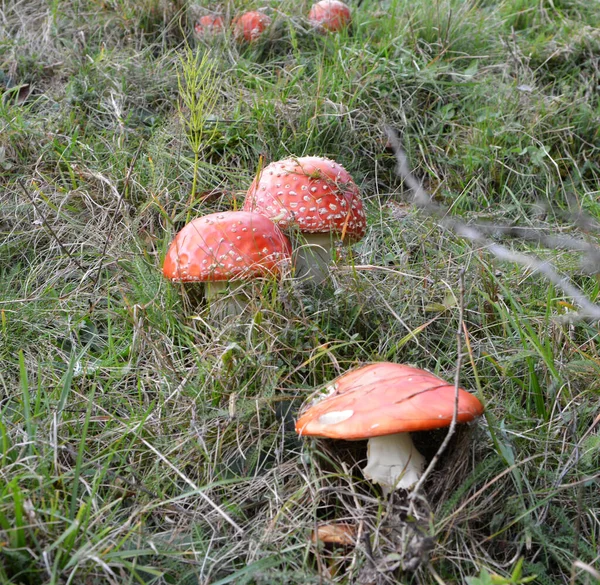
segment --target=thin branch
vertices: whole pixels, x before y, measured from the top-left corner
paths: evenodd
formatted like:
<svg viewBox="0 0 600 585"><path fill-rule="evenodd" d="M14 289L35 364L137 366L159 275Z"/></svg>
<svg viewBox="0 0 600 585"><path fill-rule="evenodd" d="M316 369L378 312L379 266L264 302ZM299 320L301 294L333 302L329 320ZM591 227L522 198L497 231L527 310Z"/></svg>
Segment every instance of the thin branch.
<svg viewBox="0 0 600 585"><path fill-rule="evenodd" d="M600 247L580 239L564 235L550 235L542 231L518 226L498 224L480 224L476 223L470 225L481 233L490 235L497 234L504 236L535 242L549 248L569 250L586 253L595 266L600 266Z"/></svg>
<svg viewBox="0 0 600 585"><path fill-rule="evenodd" d="M555 490L559 488L569 471L578 464L581 456L581 447L595 428L600 422L600 413L595 418L590 426L586 431L579 439L575 445L563 468L552 486ZM539 526L543 524L546 518L550 506L550 502L547 502L540 513L536 524Z"/></svg>
<svg viewBox="0 0 600 585"><path fill-rule="evenodd" d="M459 382L463 356L462 351L463 322L464 318L464 268L459 271L459 308L458 325L456 334L457 342L457 357L454 383L455 389L453 415L448 431L442 443L417 483L408 497L411 504L418 496L418 494L424 483L437 464L441 456L446 449L455 432L457 421L459 406Z"/></svg>
<svg viewBox="0 0 600 585"><path fill-rule="evenodd" d="M592 303L580 289L571 283L569 279L558 274L550 263L538 259L533 256L510 250L504 246L491 242L475 229L458 222L453 222L456 233L480 244L485 245L487 250L499 259L520 264L533 272L540 274L573 299L581 308L580 315L595 320L600 320L600 306Z"/></svg>
<svg viewBox="0 0 600 585"><path fill-rule="evenodd" d="M86 463L101 471L105 471L106 475L112 479L117 485L119 481L126 484L131 491L142 493L155 500L160 500L160 496L147 488L136 478L135 481L123 475L110 470L105 470L105 466L95 461L91 460ZM183 514L190 517L194 517L193 513L179 505L175 503L164 503L164 507L174 512ZM78 453L71 447L67 445L61 445L57 448L69 454L72 458L77 459Z"/></svg>
<svg viewBox="0 0 600 585"><path fill-rule="evenodd" d="M44 215L38 207L34 199L27 189L22 179L18 178L18 183L37 213L40 217L44 227L51 236L56 242L63 253L85 274L86 270L82 265L69 251L61 242L58 236L49 224Z"/></svg>
<svg viewBox="0 0 600 585"><path fill-rule="evenodd" d="M387 127L387 132L389 143L395 154L397 165L396 172L413 192L413 201L417 207L421 208L431 215L437 218L442 226L452 230L459 235L484 247L492 254L501 260L517 263L534 272L542 275L564 293L573 299L580 308L579 316L593 320L600 320L600 306L591 302L587 296L566 277L561 276L550 263L538 259L530 255L512 251L505 247L492 241L484 235L483 231L491 232L489 227L484 230L468 225L453 217L448 216L449 210L434 202L430 195L413 175L409 168L408 159L397 134L393 129ZM580 251L586 251L591 254L594 259L600 257L600 252L596 246L589 247L582 242L575 245L573 240L560 239L560 245ZM513 235L519 234L521 238L523 233L513 229ZM552 240L545 239L547 244ZM571 314L570 319L575 316Z"/></svg>
<svg viewBox="0 0 600 585"><path fill-rule="evenodd" d="M406 184L413 192L413 201L417 207L426 207L429 209L434 208L441 209L438 205L434 203L429 193L424 189L419 181L413 175L409 167L408 158L401 144L397 134L392 128L387 128L388 141L395 155L397 163L396 172L402 178Z"/></svg>
<svg viewBox="0 0 600 585"><path fill-rule="evenodd" d="M162 461L173 471L203 499L227 522L241 534L243 534L244 530L220 507L205 494L203 493L202 489L198 486L184 474L174 465L160 452L156 448L143 438L138 436L139 439Z"/></svg>
<svg viewBox="0 0 600 585"><path fill-rule="evenodd" d="M123 194L118 193L118 197L117 206L111 219L108 229L105 242L100 257L100 261L94 281L93 289L95 290L98 284L100 278L104 260L112 234L113 229L116 222L116 218L123 201L124 195L127 191L133 169L142 147L142 143L141 141L130 164L124 183Z"/></svg>

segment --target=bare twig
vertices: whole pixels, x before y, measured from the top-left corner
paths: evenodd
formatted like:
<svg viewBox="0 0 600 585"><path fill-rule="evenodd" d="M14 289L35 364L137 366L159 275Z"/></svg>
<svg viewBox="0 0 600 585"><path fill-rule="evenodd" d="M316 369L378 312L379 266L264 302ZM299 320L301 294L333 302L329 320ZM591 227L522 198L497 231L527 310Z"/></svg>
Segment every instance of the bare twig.
<svg viewBox="0 0 600 585"><path fill-rule="evenodd" d="M446 526L454 521L459 515L470 503L474 501L489 489L493 485L501 479L515 470L536 459L545 457L545 453L537 453L514 463L485 483L482 487L469 497L455 510L441 521L437 526L437 531L441 530Z"/></svg>
<svg viewBox="0 0 600 585"><path fill-rule="evenodd" d="M482 233L491 235L495 234L535 242L549 248L569 250L586 253L595 267L600 267L600 247L590 243L574 237L563 235L550 235L541 230L520 227L520 226L497 224L477 224L470 225Z"/></svg>
<svg viewBox="0 0 600 585"><path fill-rule="evenodd" d="M92 460L85 463L88 464L99 470L104 471L116 484L121 483L126 484L131 491L142 493L155 500L159 500L160 496L147 488L136 478L135 481L128 478L111 470L106 470L105 466ZM164 503L165 509L191 517L194 517L194 514L176 503ZM68 445L59 445L59 449L69 454L73 459L77 459L78 455L77 451Z"/></svg>
<svg viewBox="0 0 600 585"><path fill-rule="evenodd" d="M595 418L590 426L586 431L579 439L575 445L563 468L554 483L553 488L558 489L566 476L571 469L578 464L581 456L581 447L595 428L600 422L600 414L595 417ZM550 502L547 502L541 512L537 521L537 526L543 525L550 507Z"/></svg>
<svg viewBox="0 0 600 585"><path fill-rule="evenodd" d="M424 189L419 181L413 175L409 167L408 158L402 146L399 138L395 131L388 127L387 132L389 143L392 148L396 158L397 163L396 172L402 178L406 184L413 192L413 201L417 207L426 207L429 209L434 208L441 209L438 205L434 203L429 193Z"/></svg>
<svg viewBox="0 0 600 585"><path fill-rule="evenodd" d="M174 465L159 451L152 445L142 437L138 437L151 451L173 471L203 499L227 522L241 534L243 534L244 530L220 507L205 494L203 493L202 489L198 486L184 474Z"/></svg>
<svg viewBox="0 0 600 585"><path fill-rule="evenodd" d="M86 270L82 265L69 251L61 242L58 236L49 224L44 215L38 207L34 199L27 189L22 179L19 177L18 182L30 202L40 217L44 227L56 242L64 254L85 274Z"/></svg>
<svg viewBox="0 0 600 585"><path fill-rule="evenodd" d="M463 330L464 308L464 268L459 271L459 312L458 325L456 334L457 342L457 357L454 383L455 389L453 415L448 431L442 443L417 483L408 497L412 505L418 496L419 492L427 478L429 476L447 447L455 432L459 406L459 384L462 361L462 342Z"/></svg>
<svg viewBox="0 0 600 585"><path fill-rule="evenodd" d="M142 143L141 141L130 164L124 183L123 190L123 194L118 194L117 206L111 219L108 229L104 245L100 256L100 260L93 286L95 291L99 281L104 260L112 234L112 231L116 222L117 215L119 211L129 184L132 172L142 147Z"/></svg>
<svg viewBox="0 0 600 585"><path fill-rule="evenodd" d="M538 259L530 255L512 251L505 247L492 241L485 236L482 230L466 224L460 220L448 216L448 210L433 201L430 195L413 175L409 168L407 156L396 133L393 129L387 128L389 142L395 154L397 162L397 173L413 192L413 201L415 205L438 219L441 225L470 240L485 248L492 254L501 260L517 263L531 271L542 275L564 293L573 299L580 308L579 317L595 320L600 320L600 306L591 302L587 296L567 278L560 275L550 263ZM594 258L600 258L600 251L594 246L590 247L582 242L575 245L573 239L560 239L561 246L569 245L570 249L592 253ZM512 228L512 235L518 234L520 238L523 234ZM490 227L485 229L486 233L490 231ZM573 319L576 315L571 315L569 319ZM545 239L547 244L552 240Z"/></svg>

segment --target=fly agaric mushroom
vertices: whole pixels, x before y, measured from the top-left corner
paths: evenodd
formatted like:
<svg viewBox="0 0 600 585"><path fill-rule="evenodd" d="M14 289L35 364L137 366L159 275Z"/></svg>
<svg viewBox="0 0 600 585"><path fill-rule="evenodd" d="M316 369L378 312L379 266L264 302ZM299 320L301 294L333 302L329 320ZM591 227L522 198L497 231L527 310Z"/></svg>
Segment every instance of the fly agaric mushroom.
<svg viewBox="0 0 600 585"><path fill-rule="evenodd" d="M311 24L322 31L333 32L337 32L351 24L351 15L350 8L343 2L339 0L321 0L313 5L310 10L308 18Z"/></svg>
<svg viewBox="0 0 600 585"><path fill-rule="evenodd" d="M224 28L224 23L223 18L219 15L206 15L199 18L194 27L196 35L201 38L209 37L216 34L223 32Z"/></svg>
<svg viewBox="0 0 600 585"><path fill-rule="evenodd" d="M296 226L305 238L306 244L295 251L296 274L301 277L312 278L316 284L324 280L331 257L334 236L344 242L351 243L360 240L366 232L366 220L357 185L343 166L330 159L313 156L289 158L267 165L254 180L247 193L243 208L248 211L255 211L268 217L284 230Z"/></svg>
<svg viewBox="0 0 600 585"><path fill-rule="evenodd" d="M271 18L267 15L258 11L250 11L236 17L233 22L233 31L234 37L238 40L243 40L250 43L258 39L261 35L271 24Z"/></svg>
<svg viewBox="0 0 600 585"><path fill-rule="evenodd" d="M424 459L412 443L409 432L428 430L449 426L453 418L455 406L455 387L426 371L411 366L382 362L360 367L341 376L328 386L326 395L308 407L296 423L296 432L300 435L353 440L368 439L367 454L367 465L363 470L364 476L381 485L385 495L398 488L410 489L419 479L423 471ZM458 397L457 423L467 422L482 414L483 406L475 396L459 388Z"/></svg>
<svg viewBox="0 0 600 585"><path fill-rule="evenodd" d="M261 276L278 275L285 264L291 263L291 247L289 242L277 226L260 214L242 211L230 211L211 214L197 218L185 226L176 236L170 246L163 264L163 275L176 282L205 282L206 297L209 302L228 290L230 281L242 281ZM240 314L244 309L243 292L229 296L224 314Z"/></svg>

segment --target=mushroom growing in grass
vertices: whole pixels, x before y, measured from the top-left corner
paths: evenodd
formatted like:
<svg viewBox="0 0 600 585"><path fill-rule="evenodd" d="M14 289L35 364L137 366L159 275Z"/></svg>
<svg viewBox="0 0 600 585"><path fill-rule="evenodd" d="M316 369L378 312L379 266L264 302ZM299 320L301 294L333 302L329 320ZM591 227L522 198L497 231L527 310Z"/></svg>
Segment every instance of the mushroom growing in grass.
<svg viewBox="0 0 600 585"><path fill-rule="evenodd" d="M418 481L423 471L424 457L418 452L411 439L409 432L437 429L451 425L455 408L455 387L430 373L411 366L382 362L360 367L339 377L326 388L326 393L303 412L295 425L298 435L353 440L368 439L367 452L367 464L363 471L365 477L381 485L385 495L398 488L409 489ZM483 413L483 406L477 397L459 388L456 422L461 423L472 420Z"/></svg>
<svg viewBox="0 0 600 585"><path fill-rule="evenodd" d="M219 295L228 295L224 298L225 306L221 308L220 314L235 315L242 313L247 303L247 298L241 285L236 287L233 283L259 277L278 276L284 267L291 263L291 247L288 240L277 226L260 214L242 211L230 211L207 215L196 219L185 226L176 236L170 246L163 264L163 276L177 282L203 282L208 303L217 299Z"/></svg>
<svg viewBox="0 0 600 585"><path fill-rule="evenodd" d="M195 33L200 38L209 38L224 31L224 23L223 18L219 15L204 15L198 19L194 26Z"/></svg>
<svg viewBox="0 0 600 585"><path fill-rule="evenodd" d="M366 220L358 187L343 166L330 159L313 156L289 158L267 165L254 180L247 193L243 208L248 211L258 212L268 217L285 231L296 227L307 241L293 253L297 276L312 280L316 285L326 279L334 242L352 243L361 239L366 231Z"/></svg>
<svg viewBox="0 0 600 585"><path fill-rule="evenodd" d="M321 0L313 5L310 10L308 17L310 23L321 31L326 32L338 32L351 24L351 15L350 8L343 2L339 0Z"/></svg>
<svg viewBox="0 0 600 585"><path fill-rule="evenodd" d="M271 24L271 19L268 15L258 11L250 11L237 16L233 21L233 34L235 39L239 41L243 40L248 43L250 43L258 39L262 34Z"/></svg>

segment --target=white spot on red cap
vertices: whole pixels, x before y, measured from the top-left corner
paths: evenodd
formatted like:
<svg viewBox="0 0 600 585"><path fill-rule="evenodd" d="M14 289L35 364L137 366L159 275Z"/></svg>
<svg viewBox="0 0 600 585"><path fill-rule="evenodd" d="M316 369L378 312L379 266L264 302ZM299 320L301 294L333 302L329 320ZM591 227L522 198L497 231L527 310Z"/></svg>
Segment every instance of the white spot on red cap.
<svg viewBox="0 0 600 585"><path fill-rule="evenodd" d="M297 223L301 231L315 233L331 231L344 234L347 241L356 241L364 235L364 226L358 222L359 212L362 208L358 188L347 171L340 165L329 159L311 156L305 157L292 157L273 163L266 168L267 172L256 179L248 192L243 209L257 211L264 214L283 227L288 228ZM304 211L309 214L309 219L303 216L299 209L295 209L295 213L286 213L285 209L291 209L290 200L294 200L299 193L307 204ZM270 170L286 177L284 183L287 189L292 188L292 192L280 190L275 197L275 180L267 175ZM265 193L265 201L259 204L255 195L257 187L267 186ZM322 208L329 209L330 204L335 205L333 218L326 220L326 214L321 212ZM339 215L340 210L352 209L348 215Z"/></svg>
<svg viewBox="0 0 600 585"><path fill-rule="evenodd" d="M354 412L353 410L344 410L342 411L337 411L329 412L325 413L318 418L318 423L325 425L329 425L338 424L347 420L353 416Z"/></svg>

